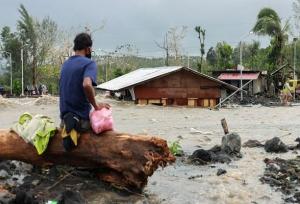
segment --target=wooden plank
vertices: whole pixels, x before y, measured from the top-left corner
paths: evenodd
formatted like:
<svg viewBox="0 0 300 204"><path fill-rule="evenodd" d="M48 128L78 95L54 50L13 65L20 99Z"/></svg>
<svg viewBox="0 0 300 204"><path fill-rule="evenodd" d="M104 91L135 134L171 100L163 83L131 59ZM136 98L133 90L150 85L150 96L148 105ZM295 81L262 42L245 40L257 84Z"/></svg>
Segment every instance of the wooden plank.
<svg viewBox="0 0 300 204"><path fill-rule="evenodd" d="M191 107L196 107L197 105L197 98L188 98L188 106Z"/></svg>
<svg viewBox="0 0 300 204"><path fill-rule="evenodd" d="M162 97L161 102L163 106L167 106L167 100L169 99L165 98L163 98Z"/></svg>
<svg viewBox="0 0 300 204"><path fill-rule="evenodd" d="M221 121L221 124L225 135L229 133L228 126L225 118L224 117Z"/></svg>
<svg viewBox="0 0 300 204"><path fill-rule="evenodd" d="M141 105L147 105L148 104L148 100L146 99L138 99L138 104Z"/></svg>
<svg viewBox="0 0 300 204"><path fill-rule="evenodd" d="M216 99L210 99L210 107L212 108L216 106Z"/></svg>
<svg viewBox="0 0 300 204"><path fill-rule="evenodd" d="M205 107L209 107L209 99L204 99L203 102L204 103L203 106Z"/></svg>
<svg viewBox="0 0 300 204"><path fill-rule="evenodd" d="M160 104L161 102L161 100L159 99L149 99L148 102L148 104Z"/></svg>

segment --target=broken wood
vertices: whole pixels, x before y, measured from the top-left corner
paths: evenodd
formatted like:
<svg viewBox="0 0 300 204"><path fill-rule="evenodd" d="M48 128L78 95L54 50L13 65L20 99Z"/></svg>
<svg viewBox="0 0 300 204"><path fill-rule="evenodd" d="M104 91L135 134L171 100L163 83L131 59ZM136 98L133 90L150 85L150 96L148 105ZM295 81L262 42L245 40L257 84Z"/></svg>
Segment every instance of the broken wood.
<svg viewBox="0 0 300 204"><path fill-rule="evenodd" d="M149 178L159 166L163 167L175 161L175 157L170 152L166 141L156 137L131 135L118 133L111 131L98 135L91 133L82 134L80 138L78 146L70 152L65 152L62 143L62 139L59 132L52 138L45 153L39 157L34 146L27 143L15 133L8 130L0 130L0 160L17 160L40 166L55 165L67 165L79 167L87 167L99 169L98 177L102 180L122 187L138 190L143 188L147 183L148 176Z"/></svg>
<svg viewBox="0 0 300 204"><path fill-rule="evenodd" d="M221 121L222 127L225 135L229 133L228 126L225 118L224 117Z"/></svg>

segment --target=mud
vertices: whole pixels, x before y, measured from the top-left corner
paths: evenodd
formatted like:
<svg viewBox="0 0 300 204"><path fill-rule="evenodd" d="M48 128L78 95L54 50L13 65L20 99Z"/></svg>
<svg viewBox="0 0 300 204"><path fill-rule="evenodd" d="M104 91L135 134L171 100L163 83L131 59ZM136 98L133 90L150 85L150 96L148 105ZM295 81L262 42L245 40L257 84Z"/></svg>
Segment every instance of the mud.
<svg viewBox="0 0 300 204"><path fill-rule="evenodd" d="M284 203L284 194L277 191L269 185L261 183L259 179L264 174L265 164L263 160L267 157L274 160L278 155L265 152L264 148L252 148L242 147L241 151L243 158L227 164L218 163L204 166L190 165L180 159L173 165L156 171L149 181L147 186L141 195L132 194L125 195L96 181L74 176L67 177L65 182L48 192L53 195L48 198L55 198L68 188L78 188L83 197L90 203L179 203L258 203ZM180 138L180 144L186 155L190 155L198 148L209 149L220 142L224 134L220 122L222 118L226 118L230 132L237 132L243 141L252 140L265 141L277 136L288 146L295 145L295 138L300 137L299 124L300 110L298 106L286 107L269 107L258 105L247 107L236 106L229 108L224 108L217 111L198 108L143 106L138 106L131 103L111 100L98 96L98 100L109 102L112 106L117 131L135 134L144 134L160 136L172 143ZM58 104L40 105L35 105L35 99L8 99L13 105L0 109L0 128L8 128L17 120L19 115L26 111L35 114L44 114L53 118L58 126L60 122ZM299 150L298 149L280 155L284 159L292 159ZM41 191L52 184L42 181L40 182ZM225 169L227 173L217 177L217 169ZM76 187L80 185L89 187L85 192L83 188ZM80 184L87 180L89 184Z"/></svg>

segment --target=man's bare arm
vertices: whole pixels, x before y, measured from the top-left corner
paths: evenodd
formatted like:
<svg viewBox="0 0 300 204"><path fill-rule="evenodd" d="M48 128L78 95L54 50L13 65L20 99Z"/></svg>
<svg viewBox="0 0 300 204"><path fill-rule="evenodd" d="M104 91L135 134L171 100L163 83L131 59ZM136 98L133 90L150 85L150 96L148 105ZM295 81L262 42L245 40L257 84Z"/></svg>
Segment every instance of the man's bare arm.
<svg viewBox="0 0 300 204"><path fill-rule="evenodd" d="M94 89L92 85L92 81L90 77L85 77L83 81L83 86L85 94L88 99L88 100L92 105L95 109L96 110L101 110L103 108L108 108L109 110L110 106L110 105L105 103L101 103L97 104L95 98L95 93Z"/></svg>
<svg viewBox="0 0 300 204"><path fill-rule="evenodd" d="M90 77L85 77L83 81L83 86L85 94L88 100L96 110L97 108L97 104L95 98L95 93L94 89L92 85L92 79L91 81Z"/></svg>

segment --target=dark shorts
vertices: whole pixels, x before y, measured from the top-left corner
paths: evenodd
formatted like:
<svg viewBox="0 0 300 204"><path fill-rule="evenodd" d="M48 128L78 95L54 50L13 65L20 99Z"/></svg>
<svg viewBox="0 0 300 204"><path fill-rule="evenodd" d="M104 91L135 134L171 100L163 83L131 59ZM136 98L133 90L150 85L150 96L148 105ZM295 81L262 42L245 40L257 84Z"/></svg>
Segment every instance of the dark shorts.
<svg viewBox="0 0 300 204"><path fill-rule="evenodd" d="M85 133L83 132L88 132L92 130L90 123L90 121L88 120L80 120L80 132ZM60 128L63 128L64 126L64 121L62 120L61 119Z"/></svg>

